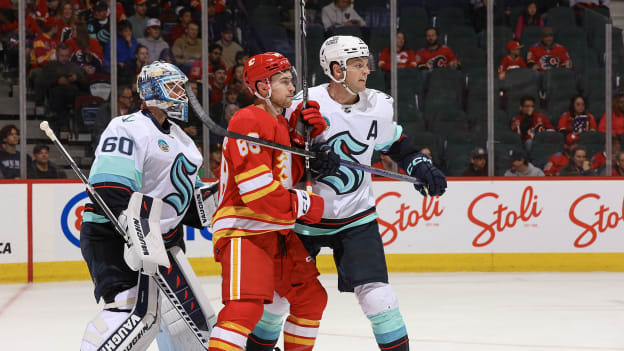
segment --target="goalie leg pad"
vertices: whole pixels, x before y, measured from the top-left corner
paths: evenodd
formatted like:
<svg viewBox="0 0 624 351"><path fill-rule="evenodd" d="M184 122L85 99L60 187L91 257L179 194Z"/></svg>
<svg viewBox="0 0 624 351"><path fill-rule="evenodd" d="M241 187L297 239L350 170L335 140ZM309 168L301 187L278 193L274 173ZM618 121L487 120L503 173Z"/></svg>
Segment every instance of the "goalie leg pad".
<svg viewBox="0 0 624 351"><path fill-rule="evenodd" d="M216 323L217 317L203 290L184 253L179 247L174 247L168 251L171 265L168 269L160 268L161 274L171 291L177 298L193 325L204 337L207 344L212 328ZM205 348L194 335L187 321L167 298L163 295L161 307L161 331L157 339L160 350L205 350Z"/></svg>
<svg viewBox="0 0 624 351"><path fill-rule="evenodd" d="M127 351L131 350L136 351L146 350L155 338L159 328L159 292L155 283L148 275L140 274L138 286L124 291L116 295L114 302L105 305L103 310L87 325L81 345L81 351L111 351L122 350Z"/></svg>

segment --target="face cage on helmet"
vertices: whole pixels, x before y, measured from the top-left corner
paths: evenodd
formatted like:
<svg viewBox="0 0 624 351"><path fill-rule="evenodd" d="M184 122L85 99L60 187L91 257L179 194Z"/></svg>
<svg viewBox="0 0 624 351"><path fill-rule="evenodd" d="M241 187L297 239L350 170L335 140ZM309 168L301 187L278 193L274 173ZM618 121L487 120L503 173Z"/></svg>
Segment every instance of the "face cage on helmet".
<svg viewBox="0 0 624 351"><path fill-rule="evenodd" d="M146 101L147 105L159 108L165 111L168 117L180 120L184 122L188 121L188 97L187 97L184 85L187 81L186 77L178 75L172 75L174 76L165 77L158 79L157 83L160 91L159 96L162 99L151 99ZM179 87L181 92L176 94L175 90ZM174 85L166 84L174 81Z"/></svg>

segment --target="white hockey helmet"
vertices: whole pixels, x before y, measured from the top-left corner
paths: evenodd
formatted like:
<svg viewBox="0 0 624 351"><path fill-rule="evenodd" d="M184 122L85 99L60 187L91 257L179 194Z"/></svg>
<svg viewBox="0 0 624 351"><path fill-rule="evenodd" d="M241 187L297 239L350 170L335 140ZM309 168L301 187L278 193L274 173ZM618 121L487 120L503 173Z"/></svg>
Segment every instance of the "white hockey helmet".
<svg viewBox="0 0 624 351"><path fill-rule="evenodd" d="M320 51L320 64L325 74L334 82L343 84L350 93L356 95L346 86L345 82L346 74L341 81L334 78L331 71L332 63L337 63L343 72L346 72L347 61L352 58L363 57L369 58L369 49L366 43L360 38L353 36L343 36L339 35L328 38L322 45Z"/></svg>
<svg viewBox="0 0 624 351"><path fill-rule="evenodd" d="M157 61L143 67L137 78L137 89L141 99L149 106L157 107L165 111L168 117L177 119L186 122L188 119L188 99L185 89L185 84L188 80L185 74L172 64L158 61Z"/></svg>

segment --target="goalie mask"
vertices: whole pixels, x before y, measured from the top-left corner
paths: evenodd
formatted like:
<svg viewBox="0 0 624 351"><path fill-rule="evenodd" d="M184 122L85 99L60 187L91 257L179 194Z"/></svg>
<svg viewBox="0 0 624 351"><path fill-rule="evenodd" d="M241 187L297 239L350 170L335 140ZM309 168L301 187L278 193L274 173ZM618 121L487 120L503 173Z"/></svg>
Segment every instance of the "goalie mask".
<svg viewBox="0 0 624 351"><path fill-rule="evenodd" d="M176 66L165 62L156 61L151 64L144 66L139 74L137 78L137 89L140 96L147 106L157 107L165 112L168 117L177 119L186 122L188 119L188 99L185 91L184 86L188 79Z"/></svg>
<svg viewBox="0 0 624 351"><path fill-rule="evenodd" d="M352 58L364 57L368 58L370 53L367 44L360 38L352 36L332 36L326 40L322 45L319 53L320 59L320 64L325 74L334 82L342 84L349 93L353 95L357 95L352 90L348 88L345 82L347 70L347 61ZM331 68L333 63L337 63L344 73L344 77L340 80L334 79Z"/></svg>
<svg viewBox="0 0 624 351"><path fill-rule="evenodd" d="M272 94L271 85L271 76L288 71L292 73L292 84L296 86L296 71L287 58L280 54L275 52L268 52L262 54L256 55L252 57L246 62L244 67L243 76L246 86L251 92L255 96L266 101L267 105L277 114L270 100ZM267 85L269 90L267 96L265 97L260 94L257 88L257 82L262 81Z"/></svg>

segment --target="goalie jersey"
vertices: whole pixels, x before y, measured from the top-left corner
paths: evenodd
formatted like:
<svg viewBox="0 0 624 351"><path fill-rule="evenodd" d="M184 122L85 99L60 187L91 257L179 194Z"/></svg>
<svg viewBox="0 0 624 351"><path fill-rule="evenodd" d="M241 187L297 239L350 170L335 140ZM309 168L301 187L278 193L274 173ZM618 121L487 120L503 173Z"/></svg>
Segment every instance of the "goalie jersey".
<svg viewBox="0 0 624 351"><path fill-rule="evenodd" d="M223 144L219 196L219 205L212 222L214 246L221 237L236 237L256 235L274 231L291 230L297 217L297 204L292 202L290 189L298 181L303 173L303 161L301 157L238 139L225 138ZM263 139L286 145L290 145L287 121L280 115L276 118L258 107L252 105L238 111L231 120L228 127L230 131Z"/></svg>
<svg viewBox="0 0 624 351"><path fill-rule="evenodd" d="M393 144L402 138L402 127L393 122L393 99L388 95L371 88L359 93L359 101L352 105L342 105L332 99L327 90L329 84L323 84L309 89L309 99L319 102L321 114L327 122L328 129L312 140L312 144L327 142L341 158L370 166L374 150L387 152ZM294 230L298 233L308 235L330 235L348 227L367 223L376 219L375 200L373 195L371 173L340 166L337 175L323 177L312 182L313 192L324 198L325 204L323 216L320 223L312 225L297 223ZM286 113L288 117L302 100L302 92L293 98L293 103Z"/></svg>
<svg viewBox="0 0 624 351"><path fill-rule="evenodd" d="M104 199L115 215L126 209L131 193L137 191L163 200L161 223L163 238L167 241L167 235L173 236L177 227L193 201L193 190L203 184L196 175L202 163L202 157L193 141L179 126L167 119L162 127L148 110L143 110L132 114L118 117L113 119L102 134L95 155L95 160L90 171L89 182ZM96 204L87 204L82 221L102 223L109 222Z"/></svg>

